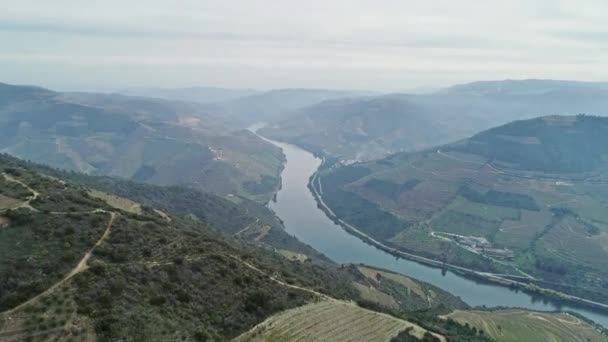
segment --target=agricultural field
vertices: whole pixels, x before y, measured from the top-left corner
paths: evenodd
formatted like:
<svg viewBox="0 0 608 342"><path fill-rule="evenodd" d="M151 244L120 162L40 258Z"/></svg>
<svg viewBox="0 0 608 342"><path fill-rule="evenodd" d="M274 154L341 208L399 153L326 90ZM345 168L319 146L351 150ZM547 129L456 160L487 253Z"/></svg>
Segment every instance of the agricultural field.
<svg viewBox="0 0 608 342"><path fill-rule="evenodd" d="M446 312L457 309L464 309L469 307L462 300L445 291L430 284L396 273L386 270L363 265L351 265L351 274L356 275L356 282L354 286L359 292L362 299L389 309L399 309L404 312L411 312L432 310L436 309L442 312L446 310Z"/></svg>
<svg viewBox="0 0 608 342"><path fill-rule="evenodd" d="M342 165L338 162L321 170L320 179L324 189L323 200L342 220L358 228L375 239L408 252L479 271L531 276L539 280L539 285L608 304L608 275L602 262L608 255L608 185L601 175L608 167L606 151L594 148L590 136L602 141L595 126L608 130L608 123L602 118L579 117L554 117L518 122L484 132L464 141L416 153L399 153L378 161ZM475 244L481 238L487 239L488 244ZM361 213L375 212L366 220Z"/></svg>
<svg viewBox="0 0 608 342"><path fill-rule="evenodd" d="M462 324L468 324L484 331L484 334L499 342L542 341L565 342L603 342L608 341L608 337L599 332L596 328L574 316L563 313L548 313L536 312L514 309L494 311L464 311L458 310L446 316Z"/></svg>
<svg viewBox="0 0 608 342"><path fill-rule="evenodd" d="M383 307L393 309L398 309L399 305L393 297L385 293L380 291L371 285L365 285L357 282L353 282L353 287L358 291L360 296L365 300L369 302L375 303Z"/></svg>
<svg viewBox="0 0 608 342"><path fill-rule="evenodd" d="M288 310L271 317L245 334L235 340L239 342L252 341L270 341L274 342L299 340L299 341L388 341L406 329L411 328L410 334L419 338L423 336L426 330L415 324L384 314L364 309L352 303L332 300L325 300L316 303L312 303L294 309Z"/></svg>
<svg viewBox="0 0 608 342"><path fill-rule="evenodd" d="M114 208L118 209L135 214L142 214L142 209L140 204L125 198L103 192L95 190L90 190L89 194L91 197L98 198L104 201L109 205Z"/></svg>

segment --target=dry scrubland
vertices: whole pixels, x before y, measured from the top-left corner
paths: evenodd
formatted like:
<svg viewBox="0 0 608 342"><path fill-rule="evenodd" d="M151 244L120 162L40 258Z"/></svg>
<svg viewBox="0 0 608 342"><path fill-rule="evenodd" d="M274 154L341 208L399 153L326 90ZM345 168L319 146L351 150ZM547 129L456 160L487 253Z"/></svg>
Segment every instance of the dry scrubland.
<svg viewBox="0 0 608 342"><path fill-rule="evenodd" d="M383 314L363 309L352 303L333 300L326 300L310 304L283 312L268 319L250 331L236 339L237 342L256 341L332 341L340 342L345 341L389 341L401 332L411 327L413 328L411 334L418 337L422 337L426 330L412 323Z"/></svg>
<svg viewBox="0 0 608 342"><path fill-rule="evenodd" d="M489 336L499 342L551 341L556 342L601 342L608 341L607 337L588 324L573 316L566 314L532 312L513 309L515 310L487 311L456 311L447 316L463 324L467 323L482 330Z"/></svg>

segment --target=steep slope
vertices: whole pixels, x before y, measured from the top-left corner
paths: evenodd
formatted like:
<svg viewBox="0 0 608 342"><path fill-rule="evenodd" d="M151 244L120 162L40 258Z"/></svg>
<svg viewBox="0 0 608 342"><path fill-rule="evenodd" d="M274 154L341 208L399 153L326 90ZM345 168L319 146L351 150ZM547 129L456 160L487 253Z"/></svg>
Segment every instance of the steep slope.
<svg viewBox="0 0 608 342"><path fill-rule="evenodd" d="M350 230L358 229L357 235L374 239L385 246L426 258L425 262L465 267L478 276L487 277L479 271L510 275L504 279L515 280L529 290L538 291L538 287L548 288L601 303L608 304L608 274L603 262L607 256L608 217L605 208L608 201L608 181L605 176L608 165L608 118L579 115L575 116L552 116L516 122L483 132L463 141L417 153L400 153L375 162L361 163L346 166L329 159L313 182L315 193L328 213L337 216ZM582 301L563 295L568 300Z"/></svg>
<svg viewBox="0 0 608 342"><path fill-rule="evenodd" d="M53 166L91 174L110 175L161 185L181 185L213 192L221 195L238 194L264 202L268 200L278 185L278 177L283 157L279 150L246 130L233 130L230 122L206 111L199 104L111 95L73 93L56 93L38 88L1 85L0 90L0 151Z"/></svg>
<svg viewBox="0 0 608 342"><path fill-rule="evenodd" d="M476 135L461 144L452 146L447 149L480 155L494 160L495 165L515 168L524 171L537 171L547 173L569 173L592 172L605 163L608 158L608 152L606 148L608 144L608 121L603 118L583 116L567 117L554 116L514 122Z"/></svg>
<svg viewBox="0 0 608 342"><path fill-rule="evenodd" d="M367 160L377 158L399 151L414 151L467 137L479 131L516 120L556 114L572 115L581 113L608 115L608 86L604 83L540 80L507 80L501 81L478 82L451 87L431 94L411 95L394 95L372 98L360 98L342 101L330 101L302 109L294 116L270 126L260 132L268 137L296 144L317 153L324 153L344 159Z"/></svg>
<svg viewBox="0 0 608 342"><path fill-rule="evenodd" d="M447 142L462 137L463 132L456 127L450 125L447 117L426 106L420 105L412 101L410 96L393 95L375 98L363 98L326 101L299 111L293 118L270 125L260 130L261 134L277 140L286 141L303 147L316 153L336 156L346 159L364 160L399 151L405 148L410 150L423 148L438 142Z"/></svg>
<svg viewBox="0 0 608 342"><path fill-rule="evenodd" d="M247 331L273 314L320 300L328 300L369 316L382 315L372 310L387 310L380 306L370 309L359 308L352 301L363 301L352 284L364 277L355 267L340 268L328 263L292 261L271 250L261 249L218 233L204 223L189 216L170 216L155 209L122 199L110 194L93 193L90 189L34 170L50 170L1 155L0 162L3 196L14 201L1 203L0 214L3 223L0 229L0 264L7 266L0 268L0 338L7 341L28 339L57 340L113 341L117 339L159 341L174 340L196 341L229 339ZM404 320L405 312L394 311L393 322L399 322L396 334L414 324ZM466 308L465 304L452 296L441 309L445 313L451 308ZM399 301L408 301L407 297L398 294L408 291L397 286L392 294ZM419 327L416 333L442 326L440 322ZM413 281L410 285L423 288L427 285ZM465 336L474 332L465 329Z"/></svg>

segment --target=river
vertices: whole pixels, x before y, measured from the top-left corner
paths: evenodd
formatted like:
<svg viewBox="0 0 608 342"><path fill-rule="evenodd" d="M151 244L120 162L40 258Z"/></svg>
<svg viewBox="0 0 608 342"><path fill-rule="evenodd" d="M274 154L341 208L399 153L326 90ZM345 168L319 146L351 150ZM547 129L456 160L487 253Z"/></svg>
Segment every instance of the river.
<svg viewBox="0 0 608 342"><path fill-rule="evenodd" d="M444 273L440 270L411 261L397 258L364 242L346 231L327 217L324 212L318 209L316 201L307 186L310 177L320 165L321 161L310 153L295 146L270 140L264 139L282 148L287 160L282 176L282 189L277 193L276 201L271 202L269 206L283 221L288 232L338 263L363 263L401 273L437 286L459 297L471 306L484 306L489 307L504 306L525 308L542 311L569 310L585 316L608 328L608 315L583 308L567 305L559 305L551 301L532 296L520 291L515 291L505 287L475 281L450 272Z"/></svg>

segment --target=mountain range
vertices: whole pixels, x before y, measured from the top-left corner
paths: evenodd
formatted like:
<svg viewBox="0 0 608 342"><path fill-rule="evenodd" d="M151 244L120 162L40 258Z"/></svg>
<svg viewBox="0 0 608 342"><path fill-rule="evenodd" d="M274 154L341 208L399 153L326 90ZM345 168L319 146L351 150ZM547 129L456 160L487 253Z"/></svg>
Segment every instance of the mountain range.
<svg viewBox="0 0 608 342"><path fill-rule="evenodd" d="M0 340L166 341L273 340L353 340L353 336L386 341L466 341L515 340L606 341L606 332L592 322L571 314L534 312L521 309L473 308L446 291L404 275L362 264L338 264L287 233L281 220L265 205L277 192L285 159L280 150L244 128L261 121L272 123L261 133L300 145L324 157L322 166L309 183L320 207L350 231L372 243L436 261L436 265L474 275L489 275L528 291L568 301L607 303L608 276L605 272L608 189L607 118L590 115L550 116L515 121L473 134L474 128L531 116L533 111L579 108L602 112L604 84L548 81L505 81L468 84L425 95L382 95L367 93L298 89L242 94L225 89L206 99L185 98L148 94L154 98L116 94L62 93L36 87L0 84L0 150L0 184L0 266ZM374 161L354 162L394 152Z"/></svg>
<svg viewBox="0 0 608 342"><path fill-rule="evenodd" d="M398 94L350 99L331 100L301 109L287 118L273 123L260 132L267 137L296 144L316 153L336 156L345 160L370 160L401 151L415 151L467 137L477 132L515 120L532 118L546 115L565 114L575 115L581 113L604 115L608 113L608 86L603 83L544 80L507 80L478 82L450 87L433 93L416 95Z"/></svg>
<svg viewBox="0 0 608 342"><path fill-rule="evenodd" d="M234 122L208 111L199 104L194 103L116 95L85 93L59 93L40 88L1 84L0 89L0 151L53 166L91 174L116 176L161 185L183 185L223 195L241 195L267 202L277 185L283 157L279 149L260 139L249 131L236 128Z"/></svg>

